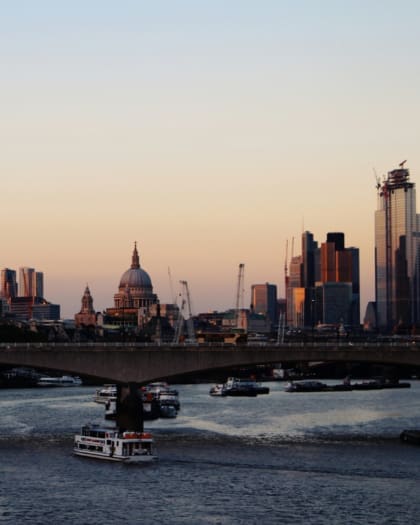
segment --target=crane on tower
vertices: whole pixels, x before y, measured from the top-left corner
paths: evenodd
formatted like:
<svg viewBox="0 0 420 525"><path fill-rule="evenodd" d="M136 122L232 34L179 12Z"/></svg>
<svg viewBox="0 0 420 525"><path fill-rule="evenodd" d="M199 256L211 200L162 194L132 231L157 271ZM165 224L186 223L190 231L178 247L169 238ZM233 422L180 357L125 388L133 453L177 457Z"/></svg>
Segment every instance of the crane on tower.
<svg viewBox="0 0 420 525"><path fill-rule="evenodd" d="M288 257L288 240L286 239L285 257L284 268L285 289L285 297L287 297L287 291L289 282L288 269L288 265L287 261Z"/></svg>
<svg viewBox="0 0 420 525"><path fill-rule="evenodd" d="M235 329L243 328L241 321L241 309L243 309L244 282L244 264L240 262L239 266L237 284L236 300L235 311Z"/></svg>

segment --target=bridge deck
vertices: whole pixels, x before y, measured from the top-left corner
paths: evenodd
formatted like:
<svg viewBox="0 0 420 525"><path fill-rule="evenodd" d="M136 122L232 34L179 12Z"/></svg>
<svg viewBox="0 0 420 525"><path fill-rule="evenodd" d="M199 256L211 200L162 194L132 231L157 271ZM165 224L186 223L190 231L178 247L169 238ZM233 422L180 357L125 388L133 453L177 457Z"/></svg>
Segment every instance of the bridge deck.
<svg viewBox="0 0 420 525"><path fill-rule="evenodd" d="M69 373L97 377L119 382L146 382L164 377L171 377L184 374L226 368L262 364L304 362L316 361L321 362L366 362L388 364L398 364L420 366L420 345L408 343L366 343L358 344L328 342L324 343L286 343L282 344L256 343L240 346L219 343L192 345L186 345L123 343L0 343L0 364L60 370Z"/></svg>

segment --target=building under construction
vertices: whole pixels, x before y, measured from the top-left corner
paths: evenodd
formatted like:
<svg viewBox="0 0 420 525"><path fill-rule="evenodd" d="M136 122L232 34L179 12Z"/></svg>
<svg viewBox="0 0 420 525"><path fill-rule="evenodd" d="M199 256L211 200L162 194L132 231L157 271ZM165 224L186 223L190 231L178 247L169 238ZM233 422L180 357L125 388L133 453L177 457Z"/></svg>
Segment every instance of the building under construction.
<svg viewBox="0 0 420 525"><path fill-rule="evenodd" d="M377 179L378 206L375 216L375 284L377 327L382 330L390 330L399 327L409 328L419 324L420 318L419 310L420 298L419 276L420 272L419 259L420 217L416 211L416 199L415 184L409 180L409 170L404 167L405 161L392 171L381 181Z"/></svg>

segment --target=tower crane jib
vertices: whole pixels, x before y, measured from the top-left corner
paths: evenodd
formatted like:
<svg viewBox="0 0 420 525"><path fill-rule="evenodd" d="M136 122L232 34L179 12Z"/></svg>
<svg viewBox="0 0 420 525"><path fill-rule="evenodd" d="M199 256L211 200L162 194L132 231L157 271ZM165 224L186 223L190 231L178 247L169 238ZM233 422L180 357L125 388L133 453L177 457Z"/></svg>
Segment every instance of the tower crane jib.
<svg viewBox="0 0 420 525"><path fill-rule="evenodd" d="M235 318L236 329L241 328L241 309L243 309L244 282L244 264L240 262L239 267L237 284L236 301L235 310L235 314L236 320Z"/></svg>

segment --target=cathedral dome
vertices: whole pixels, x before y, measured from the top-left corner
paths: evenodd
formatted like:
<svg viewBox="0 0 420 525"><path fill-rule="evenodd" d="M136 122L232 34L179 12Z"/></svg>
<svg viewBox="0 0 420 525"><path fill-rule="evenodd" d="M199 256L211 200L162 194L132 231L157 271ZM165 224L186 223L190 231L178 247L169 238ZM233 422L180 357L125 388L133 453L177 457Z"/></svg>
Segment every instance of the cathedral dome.
<svg viewBox="0 0 420 525"><path fill-rule="evenodd" d="M147 272L140 267L139 257L136 244L135 245L132 258L132 262L131 266L122 276L120 280L119 289L145 288L152 288L152 284L151 279Z"/></svg>
<svg viewBox="0 0 420 525"><path fill-rule="evenodd" d="M153 292L152 282L149 274L140 267L139 255L137 249L137 243L135 243L132 258L131 267L123 273L120 279L118 291L114 296L114 308L108 308L107 313L110 317L113 323L121 324L121 319L128 322L132 322L134 327L140 322L140 318L144 318L151 306L158 303L158 297Z"/></svg>
<svg viewBox="0 0 420 525"><path fill-rule="evenodd" d="M123 274L120 281L119 288L133 288L148 287L152 287L151 279L147 272L139 268L130 268Z"/></svg>

